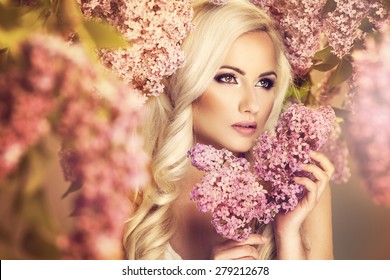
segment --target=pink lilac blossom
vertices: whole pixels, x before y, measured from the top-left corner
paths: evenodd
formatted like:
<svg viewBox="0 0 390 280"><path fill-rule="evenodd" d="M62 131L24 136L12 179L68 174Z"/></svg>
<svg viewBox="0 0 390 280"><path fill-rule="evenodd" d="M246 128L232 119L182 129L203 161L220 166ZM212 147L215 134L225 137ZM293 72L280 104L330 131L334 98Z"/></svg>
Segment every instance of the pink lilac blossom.
<svg viewBox="0 0 390 280"><path fill-rule="evenodd" d="M361 24L363 19L368 18L372 24L378 28L381 22L385 20L388 15L386 10L383 5L379 1L367 0L334 0L336 4L336 8L334 11L327 13L324 19L324 32L328 39L329 44L333 49L334 54L341 58L347 54L349 54L353 46L355 39L363 35L358 29Z"/></svg>
<svg viewBox="0 0 390 280"><path fill-rule="evenodd" d="M43 132L50 130L63 142L60 154L65 179L71 181L73 185L82 185L75 198L74 227L70 233L59 237L59 245L65 259L110 259L123 257L121 241L124 222L130 214L130 205L128 197L133 188L144 185L148 177L146 167L148 159L142 148L142 140L136 131L142 119L141 102L138 92L129 93L129 87L110 76L89 61L88 57L81 47L77 46L70 47L60 39L44 36L35 36L21 47L25 68L19 71L12 71L0 77L1 117L2 125L0 129L1 156L0 161L2 174L4 164L9 170L9 165L14 163L24 151L41 137ZM110 250L101 246L110 242Z"/></svg>
<svg viewBox="0 0 390 280"><path fill-rule="evenodd" d="M387 20L388 14L385 8L379 1L369 0L359 1L361 0L335 0L336 7L333 11L325 13L324 8L328 0L306 0L302 1L294 0L290 1L272 0L251 0L251 2L263 9L273 18L277 25L286 46L289 59L295 73L300 76L306 75L312 65L312 59L314 55L320 48L320 44L321 34L325 34L334 53L341 58L350 53L354 42L357 38L363 39L365 32L358 31L363 20L367 18L377 30Z"/></svg>
<svg viewBox="0 0 390 280"><path fill-rule="evenodd" d="M256 179L249 169L250 165L248 161L244 158L235 157L231 152L225 149L218 150L208 145L196 144L188 153L193 165L199 169L206 172L200 183L196 184L191 193L191 200L195 201L200 211L212 213L212 223L218 233L224 237L238 241L246 240L252 231L251 223L264 214L266 202L266 192Z"/></svg>
<svg viewBox="0 0 390 280"><path fill-rule="evenodd" d="M322 28L322 11L327 0L315 0L317 1L307 0L302 1L294 0L289 1L271 0L265 1L253 0L251 2L263 9L266 10L275 21L279 29L286 47L289 60L296 75L305 76L312 65L312 61L311 59L319 49L320 45L319 45Z"/></svg>
<svg viewBox="0 0 390 280"><path fill-rule="evenodd" d="M17 167L21 158L30 147L34 145L45 135L50 132L50 124L47 118L56 108L56 101L54 100L53 87L60 81L57 74L59 63L47 63L44 54L36 50L27 44L22 49L25 67L21 69L13 68L0 75L0 179L4 178Z"/></svg>
<svg viewBox="0 0 390 280"><path fill-rule="evenodd" d="M299 104L292 104L281 116L276 126L274 134L266 132L259 136L256 144L253 150L255 174L267 184L271 186L269 193L269 204L268 208L275 212L287 212L293 210L297 205L300 199L304 194L304 187L294 182L293 178L297 176L310 176L305 172L301 172L301 165L313 162L310 157L310 152L319 150L327 141L335 119L335 112L328 106L322 106L318 109L312 109Z"/></svg>
<svg viewBox="0 0 390 280"><path fill-rule="evenodd" d="M77 0L86 18L99 18L107 21L114 26L122 33L126 40L130 41L133 45L129 49L107 50L100 50L100 54L103 64L109 68L126 82L140 90L147 95L158 96L164 89L162 79L173 74L177 69L183 66L185 59L181 46L182 41L193 28L192 19L193 12L190 0L175 1L153 0L126 1L121 0Z"/></svg>
<svg viewBox="0 0 390 280"><path fill-rule="evenodd" d="M236 157L229 151L225 149L218 150L209 145L197 144L188 152L188 156L191 160L193 166L205 173L200 183L196 184L191 193L191 200L195 201L200 211L212 213L212 223L218 233L227 238L239 241L245 240L253 230L251 227L254 222L260 225L270 223L277 213L292 211L304 195L304 187L292 181L295 176L311 176L301 170L301 164L312 163L310 156L310 151L317 151L327 142L335 121L335 112L328 106L323 106L316 110L297 104L293 104L281 116L276 126L274 136L267 132L259 136L253 149L254 163L254 173L251 172L250 163L244 158ZM260 183L261 182L270 187L268 193Z"/></svg>
<svg viewBox="0 0 390 280"><path fill-rule="evenodd" d="M210 3L217 5L223 5L227 3L229 1L227 0L209 0Z"/></svg>
<svg viewBox="0 0 390 280"><path fill-rule="evenodd" d="M339 122L336 121L331 132L328 140L326 144L320 149L329 159L335 167L335 171L331 179L337 184L344 183L348 182L351 176L351 171L349 165L349 150L348 145L342 134L342 129Z"/></svg>
<svg viewBox="0 0 390 280"><path fill-rule="evenodd" d="M363 186L365 187L375 203L389 207L390 205L390 131L389 127L390 119L390 96L388 90L390 87L389 81L390 73L390 52L388 47L390 43L390 30L383 30L381 41L369 40L367 43L367 49L354 53L356 77L355 75L356 87L356 91L353 102L354 106L354 110L349 119L349 123L347 127L349 143L354 156L357 160Z"/></svg>

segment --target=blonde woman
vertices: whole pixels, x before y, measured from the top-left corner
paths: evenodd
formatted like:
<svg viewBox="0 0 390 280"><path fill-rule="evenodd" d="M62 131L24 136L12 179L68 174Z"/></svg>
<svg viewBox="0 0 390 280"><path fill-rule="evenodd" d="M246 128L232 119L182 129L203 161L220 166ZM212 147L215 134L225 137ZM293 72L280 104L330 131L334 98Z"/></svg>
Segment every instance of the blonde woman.
<svg viewBox="0 0 390 280"><path fill-rule="evenodd" d="M186 65L167 80L165 95L149 99L147 117L144 130L146 141L146 148L152 158L152 182L137 194L135 214L127 222L124 241L128 259L333 259L330 191L328 183L333 171L333 166L325 156L319 153L312 156L321 167L312 164L303 167L316 178L316 182L303 178L296 179L309 190L295 210L286 214L279 214L273 223L268 225L262 233L251 234L247 241L241 242L224 239L216 233L210 221L210 215L200 212L190 198L190 191L201 178L203 173L192 166L185 154L196 143L210 144L217 148L226 148L238 155L245 155L252 147L257 136L265 130L273 127L281 110L284 95L291 81L290 67L285 56L281 41L268 16L247 0L232 0L221 6L211 4L207 1L195 1L194 5L196 30L185 40L183 47L186 54Z"/></svg>

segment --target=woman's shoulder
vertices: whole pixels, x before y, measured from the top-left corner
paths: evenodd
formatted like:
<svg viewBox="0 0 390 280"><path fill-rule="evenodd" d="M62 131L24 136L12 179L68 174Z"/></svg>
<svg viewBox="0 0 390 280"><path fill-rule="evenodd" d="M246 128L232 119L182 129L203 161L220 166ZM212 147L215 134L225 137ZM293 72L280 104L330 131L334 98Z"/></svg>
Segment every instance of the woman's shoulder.
<svg viewBox="0 0 390 280"><path fill-rule="evenodd" d="M166 250L164 254L164 260L182 260L182 259L179 254L177 254L169 243L168 244Z"/></svg>

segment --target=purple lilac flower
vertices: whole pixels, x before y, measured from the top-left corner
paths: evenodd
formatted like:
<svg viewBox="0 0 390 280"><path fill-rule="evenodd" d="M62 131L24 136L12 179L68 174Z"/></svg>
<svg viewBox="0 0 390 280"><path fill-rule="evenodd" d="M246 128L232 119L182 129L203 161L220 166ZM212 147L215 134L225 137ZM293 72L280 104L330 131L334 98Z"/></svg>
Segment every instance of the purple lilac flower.
<svg viewBox="0 0 390 280"><path fill-rule="evenodd" d="M312 59L315 53L320 50L321 46L320 42L323 38L322 34L325 34L329 44L333 49L333 53L341 58L351 52L355 39L360 38L364 38L365 34L359 30L359 26L366 17L377 30L388 19L388 13L382 3L378 1L368 0L334 0L336 5L334 10L326 13L324 9L327 0L305 0L301 1L295 0L288 1L274 0L251 0L251 2L263 9L273 18L283 38L284 43L287 49L289 59L295 73L300 76L306 75L312 65Z"/></svg>
<svg viewBox="0 0 390 280"><path fill-rule="evenodd" d="M312 65L311 59L320 47L320 37L322 29L322 19L321 12L327 0L310 0L300 1L294 0L290 1L270 0L251 0L251 2L263 9L273 18L283 38L284 43L287 49L287 55L295 73L301 76L306 75Z"/></svg>
<svg viewBox="0 0 390 280"><path fill-rule="evenodd" d="M304 187L294 182L293 178L297 176L310 176L305 172L301 172L301 165L312 163L310 156L310 152L319 150L327 141L332 130L332 126L335 120L335 112L329 107L322 106L318 109L314 110L298 104L294 104L287 109L280 117L275 129L274 133L266 132L258 137L257 142L253 150L254 162L254 169L256 176L264 181L271 186L269 193L269 207L277 212L281 211L286 212L293 210L297 205L300 198L304 196Z"/></svg>
<svg viewBox="0 0 390 280"><path fill-rule="evenodd" d="M74 226L69 234L59 237L59 244L64 258L85 259L110 259L123 257L121 241L123 232L123 224L130 214L130 203L128 196L133 188L144 185L148 177L146 166L148 159L142 148L142 140L136 131L142 119L141 101L136 92L130 94L128 86L109 76L103 75L104 71L90 61L87 55L80 46L69 47L62 39L45 36L35 36L21 44L20 50L23 67L13 68L0 76L0 180L15 169L22 155L47 133L53 133L63 144L60 154L65 178L74 184L82 184L82 188L75 194L75 213Z"/></svg>
<svg viewBox="0 0 390 280"><path fill-rule="evenodd" d="M176 70L184 65L185 57L181 48L181 44L186 35L193 30L192 18L193 12L190 0L175 1L155 0L139 0L135 1L113 0L78 0L85 17L90 18L99 18L107 21L118 29L129 42L133 43L129 49L109 50L101 50L100 55L103 63L126 82L148 95L159 95L164 89L162 79L173 74Z"/></svg>
<svg viewBox="0 0 390 280"><path fill-rule="evenodd" d="M386 10L383 5L379 1L365 0L334 0L336 4L336 7L334 11L327 13L324 19L324 32L328 39L328 41L334 52L338 57L342 58L344 55L349 54L353 46L355 39L364 34L359 34L359 27L361 24L362 20L368 17L371 23L378 28L381 22L385 20L388 15Z"/></svg>
<svg viewBox="0 0 390 280"><path fill-rule="evenodd" d="M349 149L346 140L342 136L342 130L340 124L336 121L328 139L327 143L320 149L329 159L335 167L335 171L332 177L332 181L338 184L347 182L351 176L351 171L349 165Z"/></svg>
<svg viewBox="0 0 390 280"><path fill-rule="evenodd" d="M188 153L193 165L200 170L205 171L200 183L196 184L191 193L191 200L195 201L201 212L212 212L212 223L218 233L227 238L241 241L246 239L252 231L251 225L254 220L259 224L266 224L272 221L277 213L292 211L304 195L304 187L292 181L295 176L310 176L310 174L301 171L301 163L312 163L309 152L319 150L327 141L332 130L335 119L334 111L329 107L323 106L316 110L308 108L302 105L294 104L287 109L281 116L276 126L274 134L266 132L258 137L256 145L253 150L254 160L254 173L251 172L250 163L244 158L235 157L231 152L225 149L218 150L209 145L196 144ZM270 186L268 193L260 182Z"/></svg>
<svg viewBox="0 0 390 280"><path fill-rule="evenodd" d="M389 127L390 119L390 96L389 92L390 84L389 80L390 74L390 52L388 47L390 43L390 29L384 29L382 38L378 41L372 40L367 41L367 49L354 53L356 77L355 78L355 93L353 103L353 113L350 118L347 126L348 138L349 143L354 156L358 162L358 168L363 185L371 196L374 202L381 205L390 206L390 131Z"/></svg>
<svg viewBox="0 0 390 280"><path fill-rule="evenodd" d="M246 240L252 231L251 224L257 217L262 216L265 210L266 200L266 192L256 179L249 169L250 165L248 161L244 158L235 157L231 152L225 149L219 150L207 145L197 144L189 151L188 155L192 160L193 165L200 170L206 171L200 183L196 184L191 193L191 200L195 201L200 211L212 213L212 223L218 233L227 238L239 241Z"/></svg>
<svg viewBox="0 0 390 280"><path fill-rule="evenodd" d="M210 3L217 5L223 5L227 3L229 1L227 0L209 0Z"/></svg>

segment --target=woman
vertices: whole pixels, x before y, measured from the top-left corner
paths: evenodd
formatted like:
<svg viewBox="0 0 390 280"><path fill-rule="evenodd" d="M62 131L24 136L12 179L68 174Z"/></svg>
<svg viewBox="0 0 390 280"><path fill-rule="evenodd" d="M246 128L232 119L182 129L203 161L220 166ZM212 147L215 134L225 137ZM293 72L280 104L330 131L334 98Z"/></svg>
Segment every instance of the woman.
<svg viewBox="0 0 390 280"><path fill-rule="evenodd" d="M268 16L246 0L231 0L225 5L219 6L203 1L195 1L194 8L196 30L188 36L183 45L187 64L166 81L166 94L149 101L144 133L147 141L146 148L152 158L152 179L150 184L137 194L135 214L127 222L124 240L129 259L326 259L333 258L329 179L333 172L333 166L324 155L317 153L311 156L319 165L307 165L302 168L314 175L316 183L304 177L295 179L309 190L294 211L276 216L274 223L267 226L264 232L253 234L244 242L225 240L216 233L210 222L210 215L200 212L189 198L189 194L194 185L201 180L202 173L192 166L186 156L188 150L196 143L210 144L217 148L226 148L238 155L243 155L251 149L257 136L265 130L273 127L281 110L284 95L291 81L290 69L280 40Z"/></svg>

